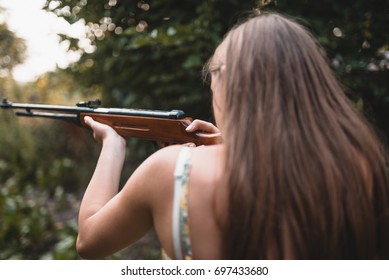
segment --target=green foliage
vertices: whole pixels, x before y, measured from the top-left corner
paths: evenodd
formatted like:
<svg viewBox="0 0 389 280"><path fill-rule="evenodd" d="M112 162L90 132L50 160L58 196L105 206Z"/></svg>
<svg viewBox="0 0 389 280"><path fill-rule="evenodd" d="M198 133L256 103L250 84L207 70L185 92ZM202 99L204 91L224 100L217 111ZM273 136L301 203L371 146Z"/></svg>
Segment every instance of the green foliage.
<svg viewBox="0 0 389 280"><path fill-rule="evenodd" d="M11 179L7 183L0 188L0 215L2 218L0 221L0 259L34 259L47 258L54 259L75 258L76 254L74 250L75 232L72 221L68 221L62 227L55 221L51 211L59 209L50 209L49 204L53 199L48 196L47 192L31 187L27 187L22 193ZM73 244L64 248L64 242L70 243L71 239Z"/></svg>
<svg viewBox="0 0 389 280"><path fill-rule="evenodd" d="M84 190L91 176L96 163L100 147L92 138L90 131L65 122L43 119L17 118L12 111L0 110L0 239L0 259L78 259L75 247L77 232L77 216L80 200L80 195ZM144 154L150 154L153 148L152 144L139 146L139 142L129 140L129 146L140 151ZM127 179L139 161L131 161L126 163L126 169L123 173L123 181ZM19 87L14 85L7 95L14 101L13 95L19 92ZM28 85L21 90L30 98L36 100L34 95L39 93L29 93ZM116 254L114 258L120 258L120 254ZM37 98L44 96L43 91ZM53 96L45 98L57 99Z"/></svg>
<svg viewBox="0 0 389 280"><path fill-rule="evenodd" d="M24 257L24 253L27 252L31 258L36 258L46 245L50 243L53 238L50 233L53 228L53 222L46 208L41 206L40 198L47 199L43 196L40 196L37 201L27 198L37 196L30 191L23 193L18 192L8 180L8 183L0 189L0 208L2 219L1 219L0 242L1 249L0 254L0 259L19 259Z"/></svg>
<svg viewBox="0 0 389 280"><path fill-rule="evenodd" d="M253 6L256 1L194 1L174 1L160 0L148 3L144 1L88 1L87 5L82 5L83 1L63 2L53 11L58 14L67 6L78 7L77 12L62 16L70 22L74 22L82 18L86 21L88 28L87 36L96 47L96 51L90 54L85 53L79 62L72 66L70 70L76 75L83 77L82 81L85 86L100 85L103 93L103 98L106 104L123 107L138 107L156 109L170 109L179 107L190 115L207 119L211 118L210 98L207 87L203 85L201 77L202 66L206 62L223 33L234 23L239 15Z"/></svg>
<svg viewBox="0 0 389 280"><path fill-rule="evenodd" d="M16 36L13 32L9 31L7 24L2 23L0 26L0 78L3 78L9 75L12 69L18 64L24 61L26 47L24 41Z"/></svg>
<svg viewBox="0 0 389 280"><path fill-rule="evenodd" d="M86 178L89 174L85 170L91 170L93 162L86 155L79 152L80 146L86 138L79 135L72 137L57 137L72 132L64 126L48 122L38 122L17 119L11 111L0 110L0 259L76 259L75 242L77 231L76 221L79 204L79 199L75 190L79 189L79 184L85 184ZM12 80L11 71L15 66L23 61L25 48L24 42L8 29L7 24L0 24L0 98L7 98L17 102L29 101L34 102L39 94L39 100L46 99L53 96L53 90L49 95L45 90L45 78L30 85L19 86ZM57 91L68 88L70 83L63 74L61 87L52 75L49 78L51 86L55 86ZM82 157L86 160L86 168L79 168L76 163L77 159ZM93 148L88 151L91 157L97 154ZM73 95L78 95L76 90Z"/></svg>
<svg viewBox="0 0 389 280"><path fill-rule="evenodd" d="M316 36L320 44L324 46L334 70L344 85L349 97L360 104L361 108L382 133L383 137L389 138L389 47L389 15L389 2L376 0L370 1L359 0L354 2L325 0L321 1L297 0L292 2L279 0L276 5L271 7L277 11L284 12L300 19Z"/></svg>
<svg viewBox="0 0 389 280"><path fill-rule="evenodd" d="M75 164L72 160L65 158L51 159L45 155L50 155L52 146L45 145L45 135L33 135L37 130L24 124L17 122L15 117L8 112L0 111L0 148L0 197L0 259L8 259L75 258L74 241L73 246L65 251L63 246L59 246L66 240L75 240L76 230L74 226L78 205L74 203L74 196L63 190L70 178L76 180L69 171ZM65 219L60 215L72 208L72 216ZM40 149L42 153L38 154Z"/></svg>

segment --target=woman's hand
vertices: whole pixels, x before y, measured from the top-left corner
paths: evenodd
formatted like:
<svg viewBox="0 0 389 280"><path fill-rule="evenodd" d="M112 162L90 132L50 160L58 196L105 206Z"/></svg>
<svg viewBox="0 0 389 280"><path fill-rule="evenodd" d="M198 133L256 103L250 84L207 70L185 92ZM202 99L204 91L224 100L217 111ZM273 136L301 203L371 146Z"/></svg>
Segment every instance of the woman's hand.
<svg viewBox="0 0 389 280"><path fill-rule="evenodd" d="M93 131L93 136L95 140L99 142L104 144L107 140L118 142L123 145L125 146L125 139L118 134L117 133L113 128L107 125L94 121L91 117L87 116L84 119L85 124L89 126Z"/></svg>
<svg viewBox="0 0 389 280"><path fill-rule="evenodd" d="M197 119L193 121L186 129L187 132L195 132L209 134L220 134L220 130L214 125L212 123ZM193 147L197 146L193 143L186 143L185 146Z"/></svg>
<svg viewBox="0 0 389 280"><path fill-rule="evenodd" d="M220 130L214 125L212 123L197 119L193 121L186 129L187 132L196 132L215 133L220 133Z"/></svg>

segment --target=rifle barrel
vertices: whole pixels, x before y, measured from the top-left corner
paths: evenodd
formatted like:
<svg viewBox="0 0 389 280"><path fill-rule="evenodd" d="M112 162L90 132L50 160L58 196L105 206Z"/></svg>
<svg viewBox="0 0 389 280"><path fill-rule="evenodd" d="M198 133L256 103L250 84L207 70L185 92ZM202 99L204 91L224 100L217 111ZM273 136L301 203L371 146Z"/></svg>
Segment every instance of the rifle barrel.
<svg viewBox="0 0 389 280"><path fill-rule="evenodd" d="M17 103L13 103L6 99L4 99L0 106L1 108L8 109L25 109L27 114L19 114L27 117L31 111L42 111L63 112L67 112L79 115L81 113L92 113L107 114L120 115L137 116L158 118L177 119L181 119L185 118L185 114L183 111L179 110L164 111L158 110L131 109L115 108L94 108L79 106L71 106L53 105L39 104Z"/></svg>

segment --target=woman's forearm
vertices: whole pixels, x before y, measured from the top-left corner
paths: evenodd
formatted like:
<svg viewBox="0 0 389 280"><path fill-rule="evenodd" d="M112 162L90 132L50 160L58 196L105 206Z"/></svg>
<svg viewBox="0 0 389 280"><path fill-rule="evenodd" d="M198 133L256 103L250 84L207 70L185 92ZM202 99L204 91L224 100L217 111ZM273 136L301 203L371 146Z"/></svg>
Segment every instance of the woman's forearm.
<svg viewBox="0 0 389 280"><path fill-rule="evenodd" d="M85 193L81 204L79 216L79 223L80 223L92 216L108 202L113 197L117 194L119 187L121 173L125 157L125 139L112 137L104 140L102 148L96 168Z"/></svg>

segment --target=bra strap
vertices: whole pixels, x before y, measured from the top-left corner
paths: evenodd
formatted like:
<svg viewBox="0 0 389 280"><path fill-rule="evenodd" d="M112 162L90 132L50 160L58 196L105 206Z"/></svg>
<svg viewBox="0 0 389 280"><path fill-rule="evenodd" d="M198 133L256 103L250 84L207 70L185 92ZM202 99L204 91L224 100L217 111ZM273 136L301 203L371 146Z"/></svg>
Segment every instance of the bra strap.
<svg viewBox="0 0 389 280"><path fill-rule="evenodd" d="M173 229L173 242L175 257L175 259L184 259L183 253L181 233L182 229L180 223L182 219L181 214L181 205L182 196L187 194L184 193L185 189L184 188L187 184L190 168L190 147L183 147L180 152L177 161L176 167L174 173L174 186L173 209L173 215L172 219Z"/></svg>

